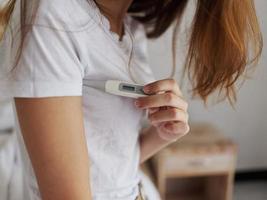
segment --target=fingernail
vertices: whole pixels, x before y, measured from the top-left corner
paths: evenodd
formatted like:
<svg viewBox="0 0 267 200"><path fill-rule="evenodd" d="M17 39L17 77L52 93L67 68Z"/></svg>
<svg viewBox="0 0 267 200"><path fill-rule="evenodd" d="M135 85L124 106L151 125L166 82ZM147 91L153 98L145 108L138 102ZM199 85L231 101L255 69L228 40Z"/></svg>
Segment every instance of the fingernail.
<svg viewBox="0 0 267 200"><path fill-rule="evenodd" d="M150 87L148 86L146 86L143 88L144 92L149 93L150 91Z"/></svg>
<svg viewBox="0 0 267 200"><path fill-rule="evenodd" d="M173 126L171 124L167 123L163 126L166 128L171 128Z"/></svg>
<svg viewBox="0 0 267 200"><path fill-rule="evenodd" d="M140 103L137 99L135 102L135 106L138 107L140 107Z"/></svg>

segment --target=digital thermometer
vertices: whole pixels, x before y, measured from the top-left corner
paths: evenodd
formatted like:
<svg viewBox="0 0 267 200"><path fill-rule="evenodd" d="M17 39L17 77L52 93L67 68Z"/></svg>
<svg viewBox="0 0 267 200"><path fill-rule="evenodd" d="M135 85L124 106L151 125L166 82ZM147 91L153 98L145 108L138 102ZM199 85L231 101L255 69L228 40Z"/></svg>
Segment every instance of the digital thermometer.
<svg viewBox="0 0 267 200"><path fill-rule="evenodd" d="M105 81L91 80L84 80L83 85L86 86L92 87L96 89L99 89L108 93L115 95L133 98L143 97L148 96L148 95L144 93L143 89L143 85L136 84L123 82L118 80L109 80Z"/></svg>

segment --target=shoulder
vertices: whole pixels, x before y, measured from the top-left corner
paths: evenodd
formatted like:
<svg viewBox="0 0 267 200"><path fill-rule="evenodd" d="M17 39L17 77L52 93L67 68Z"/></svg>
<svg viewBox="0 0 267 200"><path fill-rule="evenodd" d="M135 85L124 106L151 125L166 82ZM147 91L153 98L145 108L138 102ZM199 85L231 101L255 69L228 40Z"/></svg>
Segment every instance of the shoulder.
<svg viewBox="0 0 267 200"><path fill-rule="evenodd" d="M85 0L67 0L69 1L63 0L40 0L38 5L36 5L37 9L34 25L38 26L42 26L57 29L62 29L66 31L78 31L90 28L94 23L94 22L90 14L93 11L90 8L90 4Z"/></svg>

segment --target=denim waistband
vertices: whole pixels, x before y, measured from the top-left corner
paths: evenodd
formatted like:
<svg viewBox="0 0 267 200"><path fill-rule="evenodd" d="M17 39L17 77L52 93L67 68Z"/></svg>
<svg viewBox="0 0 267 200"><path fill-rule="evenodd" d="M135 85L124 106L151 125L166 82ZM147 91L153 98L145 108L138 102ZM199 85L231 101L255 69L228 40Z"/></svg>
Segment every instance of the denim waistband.
<svg viewBox="0 0 267 200"><path fill-rule="evenodd" d="M147 200L146 196L144 192L143 186L141 180L138 184L138 195L135 200Z"/></svg>

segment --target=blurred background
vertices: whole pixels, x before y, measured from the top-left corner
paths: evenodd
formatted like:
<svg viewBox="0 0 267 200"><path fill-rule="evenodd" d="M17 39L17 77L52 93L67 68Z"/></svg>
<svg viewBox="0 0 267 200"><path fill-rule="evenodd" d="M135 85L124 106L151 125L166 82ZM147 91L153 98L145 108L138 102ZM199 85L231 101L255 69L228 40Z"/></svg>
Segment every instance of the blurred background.
<svg viewBox="0 0 267 200"><path fill-rule="evenodd" d="M179 148L174 146L172 148L178 153L174 155L167 150L163 156L160 154L153 159L147 168L147 172L160 190L167 200L175 199L177 200L182 199L180 195L168 195L168 190L164 187L171 187L175 190L182 185L189 185L192 189L199 188L194 186L197 181L205 191L205 195L201 198L198 194L195 199L209 199L218 200L222 199L247 200L267 200L267 194L267 90L267 50L264 46L262 57L259 64L256 68L255 72L251 71L251 78L245 82L238 93L238 100L234 109L226 101L216 104L211 102L206 107L200 99L191 99L190 86L185 79L182 89L190 105L190 121L197 136L194 138L189 138L182 141ZM21 178L19 166L15 165L19 163L19 159L15 154L16 148L11 147L15 142L13 138L9 136L13 126L12 108L9 99L2 99L0 94L0 200L6 200L7 195L12 195L14 200L20 193L19 187L12 189L10 185L4 183L11 178L13 182L19 182ZM171 72L172 60L171 43L172 31L171 29L159 39L149 41L149 46L150 64L157 78L160 79L167 78ZM190 5L182 24L177 43L177 66L176 79L180 83L183 63L184 63L186 44L185 40L192 14L193 7ZM267 38L267 0L255 0L258 15L265 43ZM169 173L166 177L162 174L168 170L179 171L178 167L183 165L182 160L191 167L190 174L185 176L186 172L182 173ZM206 165L210 168L205 168L207 158L211 157L224 162L218 162L219 167L226 163L224 170L212 165L212 160ZM201 142L196 138L207 132L207 140ZM186 145L186 150L180 147L189 143L193 144L191 149ZM156 160L163 166L168 166L165 168L158 168ZM164 184L167 179L172 179L169 186ZM188 157L197 159L188 161L186 155L191 155ZM216 181L207 177L217 176ZM236 168L236 174L233 178L233 172ZM193 149L198 145L201 146L196 150ZM214 134L218 132L220 137ZM227 175L225 180L222 176ZM224 157L222 155L231 155ZM203 185L207 186L206 190Z"/></svg>
<svg viewBox="0 0 267 200"><path fill-rule="evenodd" d="M261 60L254 73L250 73L251 79L247 80L238 93L238 101L235 106L235 110L226 102L221 103L214 105L210 103L207 108L199 99L193 100L190 95L190 86L185 83L182 89L190 104L191 122L208 122L214 124L223 130L224 134L234 139L239 145L240 149L238 163L238 169L243 170L252 169L267 168L267 157L266 153L267 149L267 73L267 48L264 46ZM150 61L151 66L155 74L158 79L167 78L171 72L172 61L171 42L172 30L171 30L161 38L157 40L150 41L149 45ZM176 78L179 82L184 61L185 49L185 42L186 33L191 17L191 8L189 8L182 25L182 29L177 44L178 48L177 57L177 66L178 66ZM267 2L264 0L255 0L256 6L265 44L267 37Z"/></svg>
<svg viewBox="0 0 267 200"><path fill-rule="evenodd" d="M200 123L207 123L217 127L224 136L231 139L238 146L237 165L236 164L237 173L236 178L238 185L235 190L236 194L235 200L255 199L260 200L267 199L267 194L266 192L267 184L267 97L267 47L264 45L262 57L255 71L250 73L251 78L246 81L238 92L238 99L234 110L227 101L216 104L210 102L207 107L198 99L191 99L190 86L185 79L182 89L189 102L190 120L191 124ZM162 38L150 41L149 45L150 61L151 66L155 74L158 79L166 78L171 74L172 59L171 44L172 30L169 30ZM178 49L177 54L177 68L176 78L179 83L181 80L182 67L184 62L186 45L185 40L192 14L193 5L190 5L183 21L181 30L178 38L177 45ZM267 35L267 1L263 0L255 0L256 7L263 34L264 44L266 43Z"/></svg>

